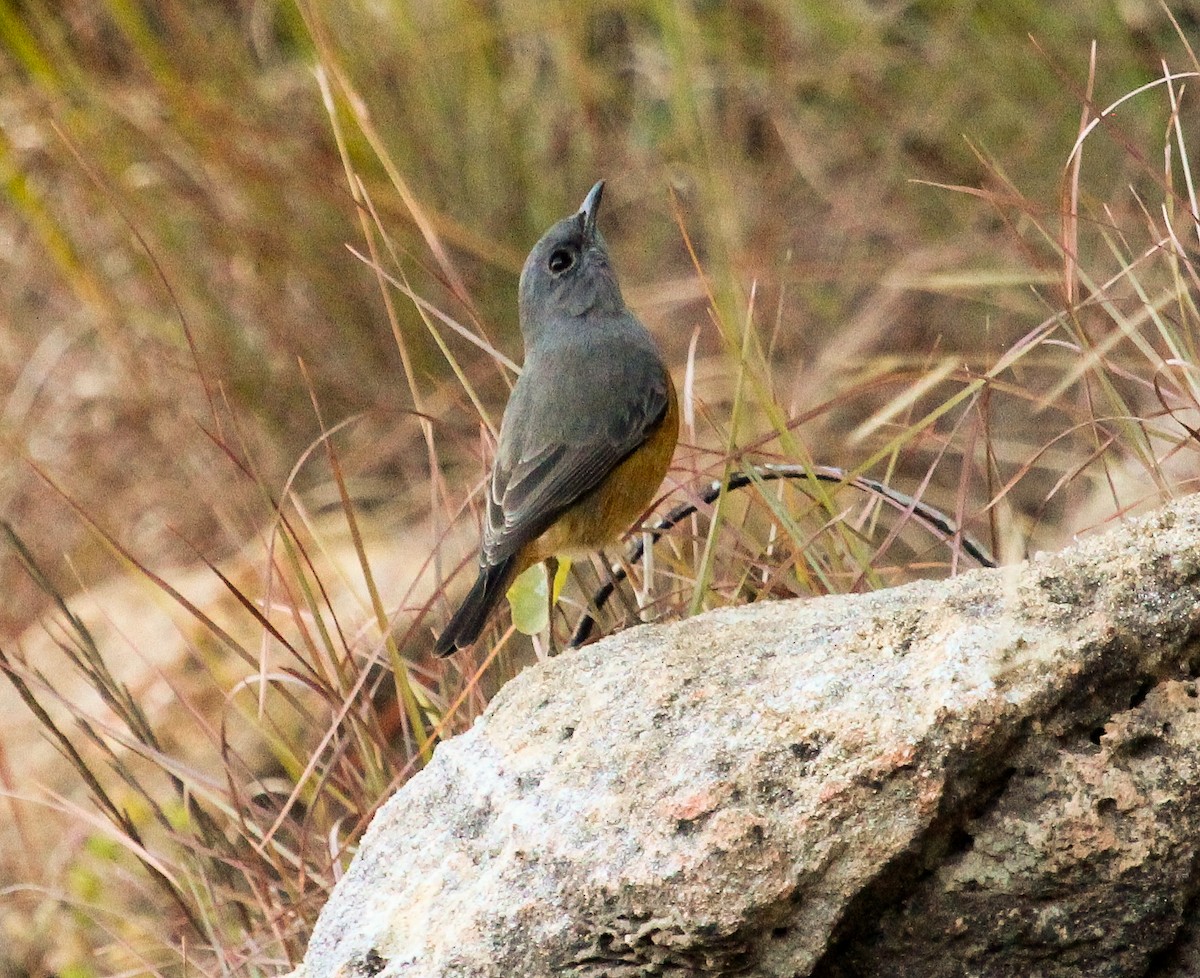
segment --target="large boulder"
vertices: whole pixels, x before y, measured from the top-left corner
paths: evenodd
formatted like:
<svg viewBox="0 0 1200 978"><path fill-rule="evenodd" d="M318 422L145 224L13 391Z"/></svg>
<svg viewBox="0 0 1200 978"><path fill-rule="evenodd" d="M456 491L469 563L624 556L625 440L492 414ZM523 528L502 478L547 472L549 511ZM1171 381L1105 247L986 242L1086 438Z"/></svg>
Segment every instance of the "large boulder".
<svg viewBox="0 0 1200 978"><path fill-rule="evenodd" d="M1127 975L1192 973L1190 904L1200 887L1200 701L1193 675L1200 610L1200 503L1191 499L1059 553L1014 567L865 595L760 604L711 612L675 625L634 629L530 669L505 687L471 731L439 746L431 763L382 808L321 916L299 974L307 978L371 976L776 976Z"/></svg>

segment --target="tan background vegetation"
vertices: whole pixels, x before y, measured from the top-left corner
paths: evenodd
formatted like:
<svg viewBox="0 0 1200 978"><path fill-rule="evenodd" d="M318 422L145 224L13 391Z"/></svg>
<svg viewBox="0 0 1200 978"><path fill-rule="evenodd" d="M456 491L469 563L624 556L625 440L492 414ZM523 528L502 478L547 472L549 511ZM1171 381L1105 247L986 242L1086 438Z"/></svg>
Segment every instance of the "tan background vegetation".
<svg viewBox="0 0 1200 978"><path fill-rule="evenodd" d="M1184 420L1194 408L1194 315L1184 143L1172 141L1195 121L1194 79L1155 87L1107 117L1086 142L1075 195L1067 159L1084 119L1165 72L1198 69L1187 45L1200 13L1193 3L806 2L360 2L0 0L0 512L65 595L131 572L225 561L260 539L289 478L312 513L342 516L328 457L313 442L338 422L337 456L380 562L458 526L424 592L381 594L387 612L421 610L472 537L472 513L463 512L487 442L464 382L495 421L509 375L430 312L453 318L519 362L515 278L530 244L601 176L608 180L602 222L631 303L658 336L697 407L668 486L674 502L745 447L751 459L809 461L862 471L940 506L1005 558L1052 545L1133 506L1189 489L1195 463ZM11 549L0 551L0 648L35 622L51 602ZM420 657L436 614L406 636L414 686L454 699ZM310 904L260 960L281 964L300 944ZM980 387L978 380L1045 322L1044 340ZM45 940L34 939L16 974L60 965ZM948 556L916 549L904 575L947 572ZM870 579L865 559L813 589L851 589ZM100 600L97 616L135 633L139 622ZM384 777L354 811L368 813L392 779ZM382 282L365 255L426 303ZM468 682L474 712L487 696Z"/></svg>

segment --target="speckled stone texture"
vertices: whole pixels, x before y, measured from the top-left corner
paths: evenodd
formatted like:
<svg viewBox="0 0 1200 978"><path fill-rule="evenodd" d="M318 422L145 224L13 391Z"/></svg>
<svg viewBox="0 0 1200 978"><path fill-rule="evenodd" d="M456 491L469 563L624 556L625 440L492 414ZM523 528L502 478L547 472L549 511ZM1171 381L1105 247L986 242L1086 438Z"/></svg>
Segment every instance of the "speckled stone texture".
<svg viewBox="0 0 1200 978"><path fill-rule="evenodd" d="M1064 551L1020 566L866 595L763 604L705 614L677 625L635 629L530 670L508 685L471 731L439 747L431 764L383 807L322 915L300 973L307 978L387 976L758 976L1177 976L1193 973L1200 804L1200 720L1194 636L1200 623L1200 502L1192 499Z"/></svg>

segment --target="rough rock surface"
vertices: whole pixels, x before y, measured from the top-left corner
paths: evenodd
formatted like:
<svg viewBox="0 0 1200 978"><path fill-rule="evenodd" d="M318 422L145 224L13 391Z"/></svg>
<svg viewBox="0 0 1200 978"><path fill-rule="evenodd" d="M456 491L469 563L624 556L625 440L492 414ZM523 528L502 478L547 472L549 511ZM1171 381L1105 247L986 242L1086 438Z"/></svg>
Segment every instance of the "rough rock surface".
<svg viewBox="0 0 1200 978"><path fill-rule="evenodd" d="M308 978L371 976L751 976L1185 975L1195 962L1200 816L1200 701L1194 676L1200 620L1200 500L1193 499L1059 553L1012 568L867 595L763 604L709 613L677 625L635 629L528 671L506 687L473 730L439 747L432 763L381 810L320 919L300 973Z"/></svg>

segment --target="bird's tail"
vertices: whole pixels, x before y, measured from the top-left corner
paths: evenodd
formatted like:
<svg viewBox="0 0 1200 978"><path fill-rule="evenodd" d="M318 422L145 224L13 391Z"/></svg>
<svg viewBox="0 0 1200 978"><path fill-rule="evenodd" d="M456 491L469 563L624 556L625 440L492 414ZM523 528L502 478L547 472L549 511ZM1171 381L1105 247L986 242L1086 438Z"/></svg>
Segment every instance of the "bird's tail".
<svg viewBox="0 0 1200 978"><path fill-rule="evenodd" d="M437 640L434 650L437 656L445 657L474 643L483 629L492 611L511 583L516 567L516 554L507 557L497 564L481 566L478 577L470 591Z"/></svg>

